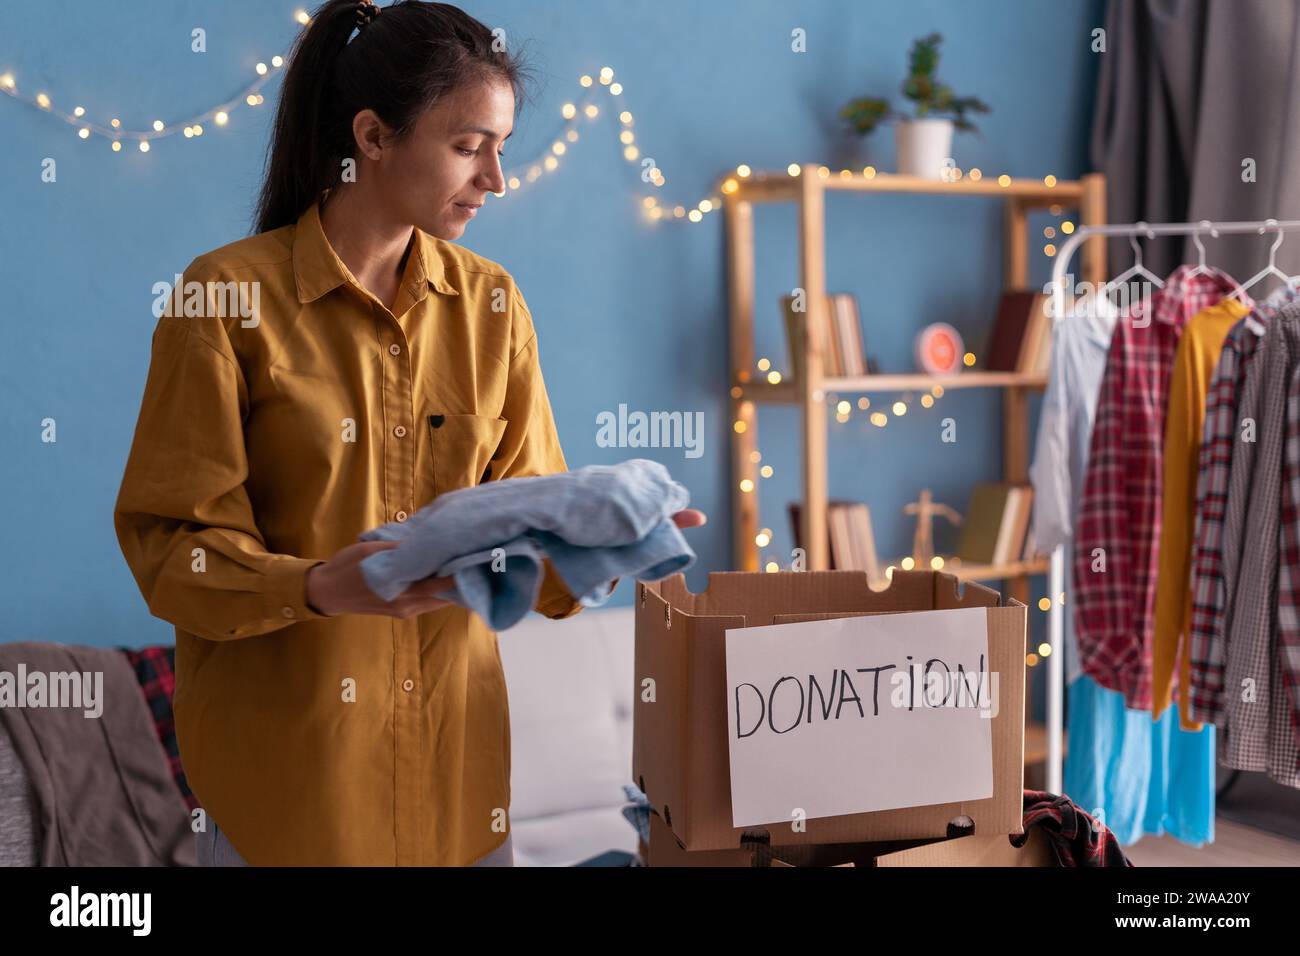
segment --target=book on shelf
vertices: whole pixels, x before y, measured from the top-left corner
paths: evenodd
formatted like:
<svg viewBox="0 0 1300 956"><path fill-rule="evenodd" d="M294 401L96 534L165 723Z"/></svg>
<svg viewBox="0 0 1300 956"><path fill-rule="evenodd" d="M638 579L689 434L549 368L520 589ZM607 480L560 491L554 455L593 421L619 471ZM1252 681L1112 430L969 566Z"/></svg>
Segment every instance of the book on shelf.
<svg viewBox="0 0 1300 956"><path fill-rule="evenodd" d="M875 545L869 509L864 503L840 500L828 501L827 526L827 548L831 570L865 570L870 581L876 582L884 578ZM790 502L788 508L796 548L802 548L802 505L798 502Z"/></svg>
<svg viewBox="0 0 1300 956"><path fill-rule="evenodd" d="M854 295L847 293L836 293L830 296L832 312L835 320L836 338L839 346L844 374L850 376L866 375L865 352L857 300Z"/></svg>
<svg viewBox="0 0 1300 956"><path fill-rule="evenodd" d="M983 483L975 486L965 515L957 554L963 563L976 564L1003 565L1021 560L1024 553L1032 503L1032 490L1031 486L1006 483Z"/></svg>
<svg viewBox="0 0 1300 956"><path fill-rule="evenodd" d="M867 366L858 305L855 296L849 293L834 293L827 296L827 307L820 328L823 345L823 374L829 377L867 374ZM803 363L803 332L806 313L794 311L794 297L782 295L781 302L785 323L791 381Z"/></svg>
<svg viewBox="0 0 1300 956"><path fill-rule="evenodd" d="M1051 322L1047 307L1047 295L1023 288L1003 291L984 357L984 369L991 371L1045 375L1050 354Z"/></svg>

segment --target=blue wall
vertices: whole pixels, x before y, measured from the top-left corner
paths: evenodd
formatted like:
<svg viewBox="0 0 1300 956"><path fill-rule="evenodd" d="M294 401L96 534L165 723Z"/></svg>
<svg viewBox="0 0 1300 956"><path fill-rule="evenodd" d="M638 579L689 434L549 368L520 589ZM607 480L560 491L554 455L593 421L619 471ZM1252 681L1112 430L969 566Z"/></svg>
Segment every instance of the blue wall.
<svg viewBox="0 0 1300 956"><path fill-rule="evenodd" d="M151 285L178 272L196 255L246 234L279 81L271 82L264 107L236 109L227 128L113 154L102 139L79 140L69 126L7 97L0 97L0 273L5 293L0 497L7 543L0 555L5 610L0 638L136 645L171 641L171 626L150 617L116 545L111 514L144 383L153 326ZM1088 32L1101 21L1101 1L849 2L634 0L492 0L466 8L528 49L541 81L506 150L509 166L545 151L561 126L559 106L580 96L577 76L614 66L642 148L669 177L660 200L693 205L736 163L774 170L796 161L893 167L893 136L885 129L863 145L841 131L835 112L852 95L896 95L911 39L937 29L947 37L939 75L960 93L979 95L994 106L978 136L959 136L954 149L960 166L1021 176L1083 173L1096 67ZM698 591L708 570L730 567L723 238L721 217L651 226L638 214L643 187L616 140L617 120L608 109L570 149L559 170L520 194L489 203L461 241L512 271L534 311L550 395L570 467L643 455L666 463L713 520L691 536L701 559L688 578ZM297 28L286 0L136 0L129 4L47 0L6 8L0 62L26 92L47 91L59 107L81 104L100 123L116 114L129 129L194 115L251 81L255 62L286 51ZM1001 285L1000 206L994 201L839 196L828 207L829 285L861 297L868 348L886 369L910 369L913 336L928 321L949 320L979 349ZM1000 440L997 395L957 393L877 429L858 411L846 425L834 424L831 494L869 502L882 555L905 553L912 530L900 507L928 485L939 499L964 510L972 482L998 477ZM759 353L786 367L777 297L797 284L793 209L767 206L757 212ZM705 412L704 456L688 460L680 450L599 448L595 416L622 403L633 409ZM784 504L798 493L795 412L768 408L760 418L760 448L776 474L762 483L762 522L777 533L768 555L787 561L791 542ZM951 414L960 422L956 446L939 442L939 420ZM807 54L789 51L794 27L807 30ZM57 444L40 441L40 422L58 420ZM43 158L57 159L57 183L40 181ZM206 54L189 49L194 26L207 32ZM1034 281L1044 281L1049 261L1034 253ZM626 581L614 603L632 598Z"/></svg>

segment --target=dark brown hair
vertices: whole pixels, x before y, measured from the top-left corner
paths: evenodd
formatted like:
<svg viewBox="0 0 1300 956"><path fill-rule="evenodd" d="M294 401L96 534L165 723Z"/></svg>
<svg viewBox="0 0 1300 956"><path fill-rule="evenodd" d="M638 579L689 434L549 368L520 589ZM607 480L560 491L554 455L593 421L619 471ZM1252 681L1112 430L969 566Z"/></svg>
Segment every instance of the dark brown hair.
<svg viewBox="0 0 1300 956"><path fill-rule="evenodd" d="M523 94L526 68L483 24L452 4L406 0L385 7L358 31L360 3L355 0L329 0L313 12L308 26L295 42L285 77L266 163L266 173L256 210L256 231L260 233L293 223L329 188L339 181L343 160L356 154L351 122L357 113L369 107L401 137L408 134L423 111L441 98L466 85L489 80L505 80L515 92L517 115Z"/></svg>

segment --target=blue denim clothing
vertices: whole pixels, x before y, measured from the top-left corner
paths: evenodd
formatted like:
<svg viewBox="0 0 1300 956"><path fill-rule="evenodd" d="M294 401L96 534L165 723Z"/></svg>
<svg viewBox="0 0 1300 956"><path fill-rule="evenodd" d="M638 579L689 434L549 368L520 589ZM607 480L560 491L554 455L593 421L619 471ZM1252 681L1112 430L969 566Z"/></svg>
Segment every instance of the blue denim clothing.
<svg viewBox="0 0 1300 956"><path fill-rule="evenodd" d="M369 587L384 600L393 600L414 582L433 576L454 578L455 585L440 596L476 612L495 630L507 629L522 620L537 601L543 576L542 559L548 559L573 596L585 606L598 606L608 599L610 582L625 575L652 582L690 567L696 556L670 517L689 503L689 493L660 463L634 458L613 466L595 465L553 475L508 479L448 492L404 522L392 522L361 534L361 540L399 541L401 546L367 556L359 565Z"/></svg>

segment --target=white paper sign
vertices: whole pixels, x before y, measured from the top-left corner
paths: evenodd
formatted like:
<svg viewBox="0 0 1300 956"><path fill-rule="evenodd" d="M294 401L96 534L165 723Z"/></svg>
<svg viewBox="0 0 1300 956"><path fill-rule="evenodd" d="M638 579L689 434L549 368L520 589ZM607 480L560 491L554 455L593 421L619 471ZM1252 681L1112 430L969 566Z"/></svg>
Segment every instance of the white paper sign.
<svg viewBox="0 0 1300 956"><path fill-rule="evenodd" d="M996 689L989 674L987 609L971 608L867 616L726 630L727 694L733 825L739 827L992 797L993 791L991 720L996 712Z"/></svg>

